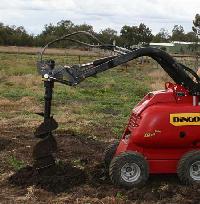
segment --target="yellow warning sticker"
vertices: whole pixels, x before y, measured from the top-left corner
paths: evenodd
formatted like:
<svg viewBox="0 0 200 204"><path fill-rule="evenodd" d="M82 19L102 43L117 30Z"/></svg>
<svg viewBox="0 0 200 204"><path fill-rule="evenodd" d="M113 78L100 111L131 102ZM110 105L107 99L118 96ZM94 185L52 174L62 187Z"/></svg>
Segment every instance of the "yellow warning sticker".
<svg viewBox="0 0 200 204"><path fill-rule="evenodd" d="M195 125L200 125L200 113L176 113L174 114L170 114L170 123L175 126L180 126Z"/></svg>

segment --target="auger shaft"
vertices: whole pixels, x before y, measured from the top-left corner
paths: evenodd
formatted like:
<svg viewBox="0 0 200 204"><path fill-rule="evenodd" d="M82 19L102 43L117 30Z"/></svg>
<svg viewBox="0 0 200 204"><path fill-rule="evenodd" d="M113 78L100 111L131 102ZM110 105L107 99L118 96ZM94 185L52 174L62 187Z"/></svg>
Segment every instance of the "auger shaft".
<svg viewBox="0 0 200 204"><path fill-rule="evenodd" d="M57 150L57 143L55 139L52 134L52 131L56 129L58 126L57 122L55 121L51 115L51 106L54 83L54 82L50 80L45 80L44 82L45 92L44 99L45 103L44 104L44 113L39 115L41 115L44 117L44 120L36 130L34 134L35 136L36 137L42 139L37 143L33 149L33 153L34 165L37 169L48 167L54 165L55 165L55 160L52 154L56 152Z"/></svg>

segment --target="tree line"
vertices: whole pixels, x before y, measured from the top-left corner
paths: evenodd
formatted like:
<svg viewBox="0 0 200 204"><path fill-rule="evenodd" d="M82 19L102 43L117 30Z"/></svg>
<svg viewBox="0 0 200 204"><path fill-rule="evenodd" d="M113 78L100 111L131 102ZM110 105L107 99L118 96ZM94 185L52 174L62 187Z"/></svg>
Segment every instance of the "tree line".
<svg viewBox="0 0 200 204"><path fill-rule="evenodd" d="M137 27L136 25L132 26L124 25L121 29L118 35L117 31L111 28L107 28L98 32L98 33L94 31L93 26L87 24L75 25L72 21L68 20L63 20L59 21L56 25L51 24L45 25L41 33L35 36L27 32L23 26L18 27L16 26L11 26L0 23L0 45L30 46L42 46L48 42L69 33L75 32L80 30L87 31L94 34L97 37L104 43L111 43L116 42L116 44L121 46L128 47L133 45L144 44L148 44L151 42L168 42L175 41L196 42L198 41L198 37L200 34L200 15L196 13L193 23L192 31L186 33L182 25L174 25L171 34L165 29L161 28L157 34L153 35L151 30L148 26L141 22ZM55 46L61 47L68 46L72 46L72 42L63 42ZM90 42L86 36L83 35L78 37L78 40L86 42Z"/></svg>

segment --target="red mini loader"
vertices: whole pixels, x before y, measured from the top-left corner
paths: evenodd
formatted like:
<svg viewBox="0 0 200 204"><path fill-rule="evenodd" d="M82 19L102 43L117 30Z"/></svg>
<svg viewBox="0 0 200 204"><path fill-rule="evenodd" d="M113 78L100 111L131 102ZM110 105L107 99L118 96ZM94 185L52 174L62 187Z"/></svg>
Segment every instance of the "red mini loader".
<svg viewBox="0 0 200 204"><path fill-rule="evenodd" d="M86 32L81 31L66 35L47 44L41 53L40 58L37 64L38 70L43 77L45 90L45 104L44 113L38 113L45 118L43 122L36 130L34 135L42 139L34 148L33 154L34 160L34 164L36 168L44 168L56 164L53 155L57 148L56 141L51 132L56 129L58 125L51 115L51 104L54 82L62 83L71 86L75 86L88 77L94 76L98 73L102 72L142 56L149 56L158 62L175 83L165 83L165 90L150 92L142 99L132 111L129 121L120 141L112 144L105 150L105 165L109 172L110 178L114 184L126 187L130 187L145 183L150 174L160 174L177 173L181 181L189 184L200 183L200 96L200 80L197 74L191 69L176 61L168 54L161 50L149 47L132 50L130 50L112 45L103 45L96 37ZM62 65L57 65L54 60L43 60L42 56L47 47L56 42L65 40L68 40L88 46L112 50L116 54L111 56L99 59L87 64L82 64L70 66ZM98 45L93 45L71 38L78 34L88 35L98 42Z"/></svg>
<svg viewBox="0 0 200 204"><path fill-rule="evenodd" d="M189 184L196 182L200 182L200 138L199 134L200 128L200 114L199 97L190 95L188 90L181 85L169 83L166 83L165 90L151 92L146 95L142 100L132 111L128 124L120 141L109 146L105 153L105 163L109 170L110 177L114 184L130 187L134 185L144 183L148 178L149 174L159 174L178 173L179 178L184 182Z"/></svg>

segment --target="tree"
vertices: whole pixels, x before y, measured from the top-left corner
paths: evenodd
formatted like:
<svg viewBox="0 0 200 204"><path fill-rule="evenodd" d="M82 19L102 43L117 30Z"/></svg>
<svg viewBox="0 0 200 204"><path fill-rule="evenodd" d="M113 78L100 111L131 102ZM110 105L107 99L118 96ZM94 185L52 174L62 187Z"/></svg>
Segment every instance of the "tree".
<svg viewBox="0 0 200 204"><path fill-rule="evenodd" d="M162 28L161 28L159 32L159 33L156 34L153 38L153 42L160 43L165 43L170 41L170 37L171 37L166 29Z"/></svg>
<svg viewBox="0 0 200 204"><path fill-rule="evenodd" d="M81 31L86 31L93 34L94 35L96 35L93 29L93 26L89 25L85 23L84 24L76 25L72 27L72 32ZM73 37L83 42L90 43L94 43L92 42L98 43L92 39L88 38L88 36L82 34L82 35L77 36Z"/></svg>
<svg viewBox="0 0 200 204"><path fill-rule="evenodd" d="M83 31L86 31L92 33L94 33L93 26L89 25L85 23L84 24L76 25L72 27L72 30L75 31L81 31L79 30Z"/></svg>
<svg viewBox="0 0 200 204"><path fill-rule="evenodd" d="M138 29L137 28L136 26L131 26L133 27L129 26L126 25L122 27L120 33L121 35L120 36L122 45L126 47L129 47L135 44L137 44L136 41L137 41L134 35L134 30Z"/></svg>
<svg viewBox="0 0 200 204"><path fill-rule="evenodd" d="M194 42L196 42L193 46L193 50L196 51L197 51L199 47L199 43L200 29L200 16L198 13L197 15L196 13L195 18L193 21L193 27L192 28L194 32L196 35L196 41Z"/></svg>
<svg viewBox="0 0 200 204"><path fill-rule="evenodd" d="M151 41L153 37L152 33L151 32L150 28L149 28L144 24L142 23L138 26L126 26L128 25L123 26L120 32L121 42L123 45L128 47L139 44L140 43L145 43L149 44Z"/></svg>
<svg viewBox="0 0 200 204"><path fill-rule="evenodd" d="M174 41L185 41L185 34L183 26L179 25L174 25L174 28L172 30L172 35L171 40Z"/></svg>
<svg viewBox="0 0 200 204"><path fill-rule="evenodd" d="M117 31L110 28L106 28L106 29L100 31L99 36L100 40L104 43L112 44L113 42L113 41L117 39Z"/></svg>
<svg viewBox="0 0 200 204"><path fill-rule="evenodd" d="M9 26L5 25L2 23L0 23L0 44L3 45L11 45L28 46L32 46L33 44L33 36L27 33L23 26L18 27L14 26Z"/></svg>
<svg viewBox="0 0 200 204"><path fill-rule="evenodd" d="M146 43L148 44L152 41L153 37L153 36L149 27L148 28L145 24L141 23L138 28L139 36L140 36L139 41L141 43Z"/></svg>
<svg viewBox="0 0 200 204"><path fill-rule="evenodd" d="M193 24L194 26L192 28L194 32L198 35L200 35L200 15L198 14L196 14L194 21L193 19Z"/></svg>
<svg viewBox="0 0 200 204"><path fill-rule="evenodd" d="M185 34L185 41L188 42L196 42L197 37L195 32L192 31Z"/></svg>

